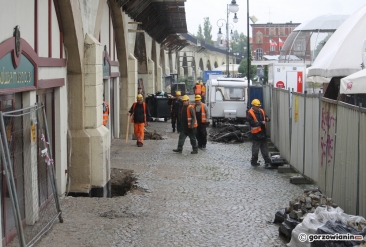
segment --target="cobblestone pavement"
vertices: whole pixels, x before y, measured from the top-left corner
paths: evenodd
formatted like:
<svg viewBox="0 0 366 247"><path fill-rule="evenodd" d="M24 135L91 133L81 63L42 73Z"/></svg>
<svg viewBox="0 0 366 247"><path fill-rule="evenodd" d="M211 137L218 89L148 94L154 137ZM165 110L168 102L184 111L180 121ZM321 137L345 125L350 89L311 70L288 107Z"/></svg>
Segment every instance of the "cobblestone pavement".
<svg viewBox="0 0 366 247"><path fill-rule="evenodd" d="M113 168L133 169L139 186L147 191L138 193L128 193L125 197L107 198L81 198L65 197L61 199L64 223L56 222L52 228L35 246L41 247L58 246L135 246L139 247L162 246L246 246L255 247L286 246L286 241L279 236L278 229L279 225L272 223L276 211L288 205L289 201L302 193L305 186L294 185L289 182L289 177L295 174L281 174L274 170L268 170L261 166L252 168L249 161L251 154L251 143L231 144L214 143L208 142L206 150L201 150L195 155L190 154L191 146L187 137L182 154L172 153L178 142L178 133L171 133L170 122L154 122L147 130L154 129L163 134L164 140L147 140L142 148L136 147L135 141L129 141L127 145L124 139L116 139L112 141L111 154L111 164Z"/></svg>

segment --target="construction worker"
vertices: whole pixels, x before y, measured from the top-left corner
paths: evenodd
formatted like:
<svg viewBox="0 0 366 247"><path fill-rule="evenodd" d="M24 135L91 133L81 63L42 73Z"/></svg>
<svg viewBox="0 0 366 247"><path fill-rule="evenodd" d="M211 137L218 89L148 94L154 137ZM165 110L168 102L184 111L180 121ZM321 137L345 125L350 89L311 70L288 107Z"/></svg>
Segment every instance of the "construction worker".
<svg viewBox="0 0 366 247"><path fill-rule="evenodd" d="M207 140L207 132L206 128L209 122L208 119L208 113L207 106L203 103L201 101L201 96L199 95L195 95L195 111L198 125L197 130L196 136L198 144L198 148L206 148Z"/></svg>
<svg viewBox="0 0 366 247"><path fill-rule="evenodd" d="M247 118L249 122L251 129L252 149L251 166L259 166L258 158L259 148L261 151L261 153L266 164L271 162L269 157L267 140L266 129L266 122L268 122L271 120L266 115L263 109L260 108L261 102L257 99L253 99L251 103L252 107L247 111Z"/></svg>
<svg viewBox="0 0 366 247"><path fill-rule="evenodd" d="M109 104L106 100L105 102L105 97L103 93L103 125L106 126L108 121L109 115Z"/></svg>
<svg viewBox="0 0 366 247"><path fill-rule="evenodd" d="M175 98L170 99L168 102L169 105L171 105L171 121L173 132L175 132L176 128L178 133L180 132L179 119L179 113L182 106L182 100L180 99L181 95L181 93L180 91L176 91L175 94Z"/></svg>
<svg viewBox="0 0 366 247"><path fill-rule="evenodd" d="M201 88L201 99L202 97L201 101L202 103L206 103L205 102L206 88L203 82L200 82Z"/></svg>
<svg viewBox="0 0 366 247"><path fill-rule="evenodd" d="M189 98L187 95L183 95L181 99L183 103L183 105L181 109L179 117L180 125L180 132L177 149L173 149L174 152L182 153L184 143L187 136L190 138L190 142L192 146L192 150L191 154L197 154L198 152L198 148L196 139L197 127L198 126L194 107L191 105L189 105Z"/></svg>
<svg viewBox="0 0 366 247"><path fill-rule="evenodd" d="M194 90L194 94L197 95L201 95L201 86L199 81L196 81L196 84L193 89Z"/></svg>
<svg viewBox="0 0 366 247"><path fill-rule="evenodd" d="M131 120L134 124L134 134L136 138L137 142L136 143L138 147L142 147L144 143L144 127L149 125L150 114L147 106L145 102L143 102L143 96L139 93L136 98L137 102L133 103L129 111L129 113L131 116Z"/></svg>

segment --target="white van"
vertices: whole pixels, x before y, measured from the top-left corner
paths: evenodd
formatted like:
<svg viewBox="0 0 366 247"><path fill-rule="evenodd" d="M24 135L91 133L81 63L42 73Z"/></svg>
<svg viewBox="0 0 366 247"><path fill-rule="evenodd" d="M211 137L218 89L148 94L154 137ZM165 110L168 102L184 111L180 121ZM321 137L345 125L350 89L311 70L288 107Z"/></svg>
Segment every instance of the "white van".
<svg viewBox="0 0 366 247"><path fill-rule="evenodd" d="M206 100L208 108L209 114L212 120L212 125L215 127L218 122L228 121L244 123L246 119L246 115L248 95L248 81L243 78L217 78L213 79L209 79L206 85L207 91Z"/></svg>

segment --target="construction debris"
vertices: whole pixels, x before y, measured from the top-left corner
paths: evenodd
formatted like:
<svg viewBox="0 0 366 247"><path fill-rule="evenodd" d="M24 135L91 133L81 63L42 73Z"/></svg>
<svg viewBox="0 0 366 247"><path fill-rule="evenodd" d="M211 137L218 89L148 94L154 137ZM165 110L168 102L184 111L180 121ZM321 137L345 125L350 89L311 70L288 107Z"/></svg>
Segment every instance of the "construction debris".
<svg viewBox="0 0 366 247"><path fill-rule="evenodd" d="M208 136L211 141L218 142L228 143L243 142L246 140L248 140L250 131L248 125L243 125L225 124L215 128L210 128L208 132Z"/></svg>

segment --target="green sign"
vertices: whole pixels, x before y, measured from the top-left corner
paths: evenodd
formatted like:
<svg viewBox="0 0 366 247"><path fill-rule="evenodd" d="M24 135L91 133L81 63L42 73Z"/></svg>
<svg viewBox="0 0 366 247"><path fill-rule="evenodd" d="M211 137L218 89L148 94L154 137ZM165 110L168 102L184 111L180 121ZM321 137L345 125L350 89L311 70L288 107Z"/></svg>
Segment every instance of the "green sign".
<svg viewBox="0 0 366 247"><path fill-rule="evenodd" d="M110 75L110 65L107 59L103 59L103 77L109 77ZM105 64L104 62L105 60Z"/></svg>
<svg viewBox="0 0 366 247"><path fill-rule="evenodd" d="M4 89L8 89L26 87L35 85L34 80L34 67L32 63L23 55L21 55L21 62L17 69L14 69L12 59L11 53L6 54L0 61L0 90Z"/></svg>

